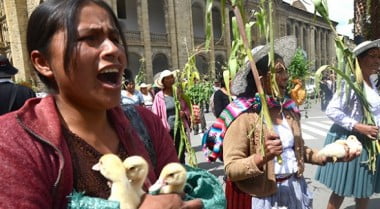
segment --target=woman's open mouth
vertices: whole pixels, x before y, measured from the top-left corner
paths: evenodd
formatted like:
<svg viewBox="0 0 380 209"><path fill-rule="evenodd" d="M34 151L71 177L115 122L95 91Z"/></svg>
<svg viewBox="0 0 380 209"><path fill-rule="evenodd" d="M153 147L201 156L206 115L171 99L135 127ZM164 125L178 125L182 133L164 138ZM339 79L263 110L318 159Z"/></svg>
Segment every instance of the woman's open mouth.
<svg viewBox="0 0 380 209"><path fill-rule="evenodd" d="M114 86L119 85L121 83L120 80L120 75L119 70L115 69L108 69L103 71L97 75L97 79L101 81L103 83Z"/></svg>

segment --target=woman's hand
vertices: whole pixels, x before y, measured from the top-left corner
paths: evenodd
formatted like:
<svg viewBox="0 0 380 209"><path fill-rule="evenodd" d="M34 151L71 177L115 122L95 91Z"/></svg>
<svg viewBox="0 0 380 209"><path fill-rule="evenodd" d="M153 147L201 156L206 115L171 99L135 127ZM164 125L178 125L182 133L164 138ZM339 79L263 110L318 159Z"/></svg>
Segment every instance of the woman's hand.
<svg viewBox="0 0 380 209"><path fill-rule="evenodd" d="M376 140L379 132L379 128L377 126L362 124L363 123L358 123L354 125L353 129L358 132L362 134L367 136L368 137L373 140Z"/></svg>
<svg viewBox="0 0 380 209"><path fill-rule="evenodd" d="M271 160L275 157L281 155L281 154L283 150L281 141L278 135L273 133L269 133L271 134L268 134L265 140L265 153L264 160L267 161Z"/></svg>
<svg viewBox="0 0 380 209"><path fill-rule="evenodd" d="M203 206L202 201L199 199L192 200L188 201L182 201L182 196L179 194L166 194L154 195L146 194L143 199L139 209L201 209Z"/></svg>

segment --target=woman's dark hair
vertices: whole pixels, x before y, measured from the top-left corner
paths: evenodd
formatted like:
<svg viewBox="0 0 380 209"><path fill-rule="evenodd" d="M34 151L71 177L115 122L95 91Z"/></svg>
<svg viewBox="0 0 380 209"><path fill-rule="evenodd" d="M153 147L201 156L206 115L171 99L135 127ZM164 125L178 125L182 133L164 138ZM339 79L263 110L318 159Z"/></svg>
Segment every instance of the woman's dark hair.
<svg viewBox="0 0 380 209"><path fill-rule="evenodd" d="M29 55L34 50L40 51L46 59L50 59L49 48L53 35L57 32L61 30L65 31L66 43L64 51L64 67L66 72L68 73L68 66L74 64L72 59L76 54L76 47L78 35L76 28L78 13L79 9L84 5L88 3L93 3L106 10L107 11L120 34L120 38L126 54L127 50L127 45L117 18L107 3L101 0L50 0L41 4L34 10L29 19L27 29L27 47ZM48 89L58 90L55 82L37 72L38 76Z"/></svg>
<svg viewBox="0 0 380 209"><path fill-rule="evenodd" d="M245 97L247 98L254 97L257 92L257 90L256 83L255 83L252 71L249 66L249 71L246 78L247 85L244 92L236 96L239 97ZM256 67L260 76L266 76L268 73L270 69L269 66L269 59L268 55L266 55L257 62L256 63ZM275 53L274 56L274 60L281 59L283 58L279 55Z"/></svg>
<svg viewBox="0 0 380 209"><path fill-rule="evenodd" d="M217 81L220 83L220 87L225 88L226 86L223 76L219 76L221 77L218 77Z"/></svg>

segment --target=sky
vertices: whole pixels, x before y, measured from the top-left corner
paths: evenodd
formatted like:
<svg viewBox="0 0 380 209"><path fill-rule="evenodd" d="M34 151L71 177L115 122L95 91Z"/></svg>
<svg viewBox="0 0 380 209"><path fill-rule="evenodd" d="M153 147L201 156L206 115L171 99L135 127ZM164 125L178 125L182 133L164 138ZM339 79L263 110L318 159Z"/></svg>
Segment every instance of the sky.
<svg viewBox="0 0 380 209"><path fill-rule="evenodd" d="M327 0L328 4L329 12L330 19L335 21L339 23L338 24L336 28L338 32L338 33L349 36L352 40L353 38L353 32L352 34L353 27L353 23L349 24L349 20L353 18L354 14L353 7L353 1L355 0ZM308 10L309 12L314 13L314 8L313 1L311 0L302 0L302 2ZM294 0L283 0L285 2L290 3Z"/></svg>

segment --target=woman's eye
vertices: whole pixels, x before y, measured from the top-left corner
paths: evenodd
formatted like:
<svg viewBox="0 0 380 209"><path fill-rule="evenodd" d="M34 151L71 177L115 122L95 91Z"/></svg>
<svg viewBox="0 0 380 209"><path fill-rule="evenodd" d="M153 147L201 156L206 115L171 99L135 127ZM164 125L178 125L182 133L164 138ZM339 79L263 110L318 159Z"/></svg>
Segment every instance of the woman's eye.
<svg viewBox="0 0 380 209"><path fill-rule="evenodd" d="M95 41L96 40L96 36L92 35L86 35L88 36L83 36L78 38L78 41Z"/></svg>

